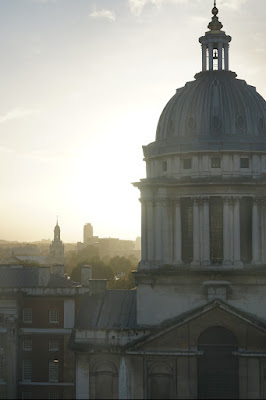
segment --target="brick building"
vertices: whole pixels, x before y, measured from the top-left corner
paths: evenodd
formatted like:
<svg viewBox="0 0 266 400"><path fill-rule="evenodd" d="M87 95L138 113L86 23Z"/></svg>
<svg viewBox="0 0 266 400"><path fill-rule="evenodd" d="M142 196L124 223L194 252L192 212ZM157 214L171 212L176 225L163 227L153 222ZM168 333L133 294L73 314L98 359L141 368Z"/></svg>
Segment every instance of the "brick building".
<svg viewBox="0 0 266 400"><path fill-rule="evenodd" d="M13 268L2 266L0 270L0 398L45 399L72 399L75 395L75 362L73 353L69 349L69 342L75 322L76 306L79 297L82 293L86 293L89 289L64 278L64 266L55 266L51 274L49 267L35 268L17 266Z"/></svg>

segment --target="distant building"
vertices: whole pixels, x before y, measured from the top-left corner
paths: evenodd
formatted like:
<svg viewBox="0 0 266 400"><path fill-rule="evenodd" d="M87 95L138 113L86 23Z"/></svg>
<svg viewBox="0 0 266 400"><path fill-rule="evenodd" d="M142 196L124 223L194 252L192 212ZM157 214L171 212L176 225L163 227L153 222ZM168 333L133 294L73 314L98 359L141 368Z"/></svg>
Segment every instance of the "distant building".
<svg viewBox="0 0 266 400"><path fill-rule="evenodd" d="M17 256L26 256L24 255L32 256L36 256L40 255L40 251L37 245L31 244L24 244L24 245L13 247L11 250L12 255Z"/></svg>
<svg viewBox="0 0 266 400"><path fill-rule="evenodd" d="M91 268L87 266L82 267L81 278L84 286L64 278L64 266L54 266L52 273L48 267L24 267L20 265L16 267L0 266L0 399L71 399L75 398L75 355L69 348L73 332L79 299L88 294L99 294L106 289L106 281L91 280Z"/></svg>
<svg viewBox="0 0 266 400"><path fill-rule="evenodd" d="M86 244L90 244L92 242L93 236L93 227L91 223L88 223L84 225L83 232L83 242Z"/></svg>
<svg viewBox="0 0 266 400"><path fill-rule="evenodd" d="M50 247L50 256L51 256L62 262L64 262L64 247L63 243L60 238L60 228L58 224L58 220L57 219L57 223L54 229L54 239L51 244Z"/></svg>
<svg viewBox="0 0 266 400"><path fill-rule="evenodd" d="M137 237L136 241L128 240L122 240L118 238L100 238L97 236L93 236L93 228L92 224L88 223L84 225L83 234L84 232L84 242L77 242L77 251L81 251L85 249L89 245L93 245L98 249L100 257L109 257L122 256L127 257L133 255L138 259L140 259L141 253L140 246L141 248L141 239Z"/></svg>

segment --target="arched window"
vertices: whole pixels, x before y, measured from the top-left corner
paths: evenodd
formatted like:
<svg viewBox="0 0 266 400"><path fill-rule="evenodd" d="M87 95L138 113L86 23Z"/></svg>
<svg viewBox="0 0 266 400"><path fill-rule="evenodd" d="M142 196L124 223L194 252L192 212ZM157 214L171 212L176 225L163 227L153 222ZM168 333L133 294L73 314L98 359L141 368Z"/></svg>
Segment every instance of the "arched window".
<svg viewBox="0 0 266 400"><path fill-rule="evenodd" d="M96 367L94 371L95 377L95 399L110 399L117 398L116 389L117 371L114 365L110 362L100 362Z"/></svg>
<svg viewBox="0 0 266 400"><path fill-rule="evenodd" d="M169 399L173 398L173 371L171 367L165 362L161 362L159 363L151 364L148 370L148 399Z"/></svg>
<svg viewBox="0 0 266 400"><path fill-rule="evenodd" d="M239 396L239 388L238 379L239 375L238 370L238 358L232 353L238 349L236 337L228 330L218 326L210 328L203 332L198 341L198 350L203 351L203 355L198 357L198 399L237 399Z"/></svg>

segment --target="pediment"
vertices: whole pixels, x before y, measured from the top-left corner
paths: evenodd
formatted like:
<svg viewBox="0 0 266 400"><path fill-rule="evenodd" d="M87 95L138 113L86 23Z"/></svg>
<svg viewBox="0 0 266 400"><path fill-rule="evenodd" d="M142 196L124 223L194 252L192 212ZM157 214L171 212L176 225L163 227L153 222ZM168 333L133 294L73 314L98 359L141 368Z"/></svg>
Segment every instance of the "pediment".
<svg viewBox="0 0 266 400"><path fill-rule="evenodd" d="M231 331L237 339L240 348L249 349L262 348L266 349L266 323L249 314L231 306L219 300L216 300L202 307L195 309L176 318L164 323L157 328L149 335L137 341L126 350L130 352L156 353L161 352L166 354L193 354L197 349L197 344L199 336L208 328L215 326L222 326Z"/></svg>

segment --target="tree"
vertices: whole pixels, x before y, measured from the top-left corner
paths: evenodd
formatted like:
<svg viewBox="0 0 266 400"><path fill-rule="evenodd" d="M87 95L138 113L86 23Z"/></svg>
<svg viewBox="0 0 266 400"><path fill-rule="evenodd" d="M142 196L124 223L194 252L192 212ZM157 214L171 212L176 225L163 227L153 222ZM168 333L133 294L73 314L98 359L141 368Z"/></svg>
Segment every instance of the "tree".
<svg viewBox="0 0 266 400"><path fill-rule="evenodd" d="M105 279L110 280L114 279L114 274L111 268L107 265L98 257L94 257L89 259L85 259L79 262L76 267L72 270L71 275L70 275L72 280L76 281L81 282L81 267L85 265L90 265L92 268L92 278L95 279Z"/></svg>

